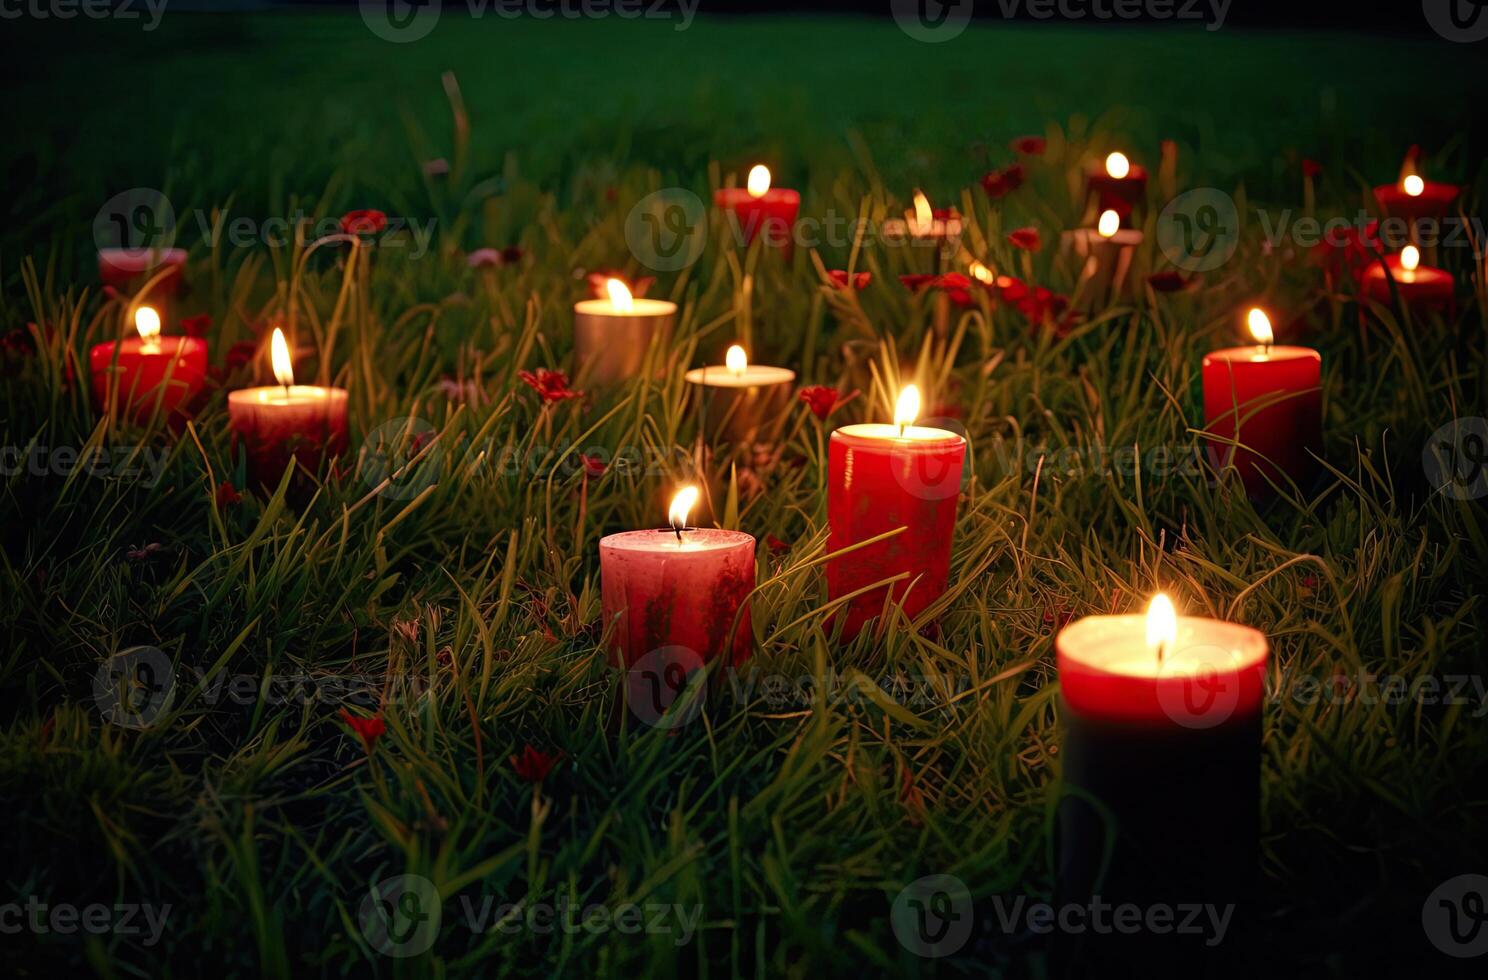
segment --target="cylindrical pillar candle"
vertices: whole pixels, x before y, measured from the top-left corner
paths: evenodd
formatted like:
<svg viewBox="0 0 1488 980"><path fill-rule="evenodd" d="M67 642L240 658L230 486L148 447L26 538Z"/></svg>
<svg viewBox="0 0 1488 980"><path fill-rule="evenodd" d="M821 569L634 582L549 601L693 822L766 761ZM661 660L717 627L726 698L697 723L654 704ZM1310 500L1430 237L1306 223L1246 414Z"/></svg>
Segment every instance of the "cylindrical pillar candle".
<svg viewBox="0 0 1488 980"><path fill-rule="evenodd" d="M164 269L166 273L153 289L163 295L175 294L180 286L187 255L185 249L175 248L160 249L134 248L105 248L98 251L99 276L104 285L123 291L130 291L140 283Z"/></svg>
<svg viewBox="0 0 1488 980"><path fill-rule="evenodd" d="M906 212L903 219L888 219L883 222L880 235L887 244L933 245L944 251L954 249L959 243L963 230L963 225L960 215L952 208L934 210L925 194L915 189L913 197L913 208Z"/></svg>
<svg viewBox="0 0 1488 980"><path fill-rule="evenodd" d="M609 385L622 382L642 374L654 341L658 344L657 356L662 356L673 326L677 305L673 302L633 297L624 283L616 278L606 282L609 298L580 301L574 307L574 369L576 385Z"/></svg>
<svg viewBox="0 0 1488 980"><path fill-rule="evenodd" d="M855 637L866 623L883 612L885 601L892 596L911 618L922 612L946 590L966 445L964 437L950 430L912 425L920 407L917 388L908 385L899 398L894 424L857 424L834 430L830 438L828 485L829 552L835 552L896 530L896 534L828 561L826 572L829 599L836 600L853 596L836 615L842 618L846 640Z"/></svg>
<svg viewBox="0 0 1488 980"><path fill-rule="evenodd" d="M94 403L102 415L109 411L111 391L115 392L120 414L142 424L159 409L162 418L168 418L188 408L204 386L207 373L208 348L205 339L180 336L161 336L161 320L155 308L144 306L135 311L135 326L138 336L95 345L90 351L89 361Z"/></svg>
<svg viewBox="0 0 1488 980"><path fill-rule="evenodd" d="M1096 211L1114 210L1123 218L1133 212L1145 199L1148 177L1144 168L1132 165L1126 156L1118 151L1107 156L1103 164L1094 167L1087 171L1087 186L1095 199Z"/></svg>
<svg viewBox="0 0 1488 980"><path fill-rule="evenodd" d="M324 459L341 455L348 446L348 394L346 389L294 384L291 361L283 332L275 328L271 344L273 368L280 385L236 390L228 395L229 426L235 447L240 445L246 453L249 479L265 487L275 487L292 461L315 473Z"/></svg>
<svg viewBox="0 0 1488 980"><path fill-rule="evenodd" d="M1314 455L1321 456L1321 355L1314 349L1296 346L1272 346L1272 325L1262 310L1251 310L1248 324L1258 343L1253 346L1222 349L1206 354L1202 363L1204 404L1211 463L1219 470L1234 464L1250 494L1266 493L1271 482L1302 481L1315 470Z"/></svg>
<svg viewBox="0 0 1488 980"><path fill-rule="evenodd" d="M704 435L713 444L725 443L744 450L758 443L771 443L778 437L790 402L795 373L787 369L748 363L747 354L741 346L733 345L727 352L725 365L699 368L687 372L685 379L697 394L704 423Z"/></svg>
<svg viewBox="0 0 1488 980"><path fill-rule="evenodd" d="M721 188L715 192L715 205L728 215L738 242L747 247L758 237L762 237L767 245L785 249L788 256L793 249L793 231L800 204L800 193L792 189L772 188L770 171L764 165L755 165L748 175L745 188Z"/></svg>
<svg viewBox="0 0 1488 980"><path fill-rule="evenodd" d="M1103 307L1122 295L1135 248L1142 243L1144 236L1140 230L1120 228L1120 215L1113 209L1106 209L1100 216L1096 228L1082 228L1066 233L1066 240L1078 257L1083 260L1079 289L1082 307L1088 311Z"/></svg>
<svg viewBox="0 0 1488 980"><path fill-rule="evenodd" d="M1456 185L1426 181L1417 174L1408 171L1397 183L1375 186L1374 191L1375 199L1387 216L1404 219L1412 224L1423 219L1441 220L1446 217L1452 204L1460 193Z"/></svg>
<svg viewBox="0 0 1488 980"><path fill-rule="evenodd" d="M603 537L599 543L602 603L605 628L610 631L609 648L612 662L629 668L650 654L657 654L669 664L698 664L720 659L732 667L743 663L751 654L753 636L746 599L755 586L755 537L739 531L686 527L687 512L698 497L697 488L687 487L672 502L669 528L618 533Z"/></svg>
<svg viewBox="0 0 1488 980"><path fill-rule="evenodd" d="M1440 312L1451 314L1455 304L1455 280L1451 274L1443 270L1420 265L1420 253L1416 246L1406 246L1398 256L1391 256L1370 266L1361 279L1361 289L1367 300L1387 306L1394 306L1394 295L1398 294L1400 301L1412 314L1423 315Z"/></svg>
<svg viewBox="0 0 1488 980"><path fill-rule="evenodd" d="M1064 732L1058 849L1060 901L1082 903L1096 896L1109 903L1212 905L1227 917L1251 897L1258 876L1261 728L1268 644L1263 634L1245 626L1205 618L1177 617L1170 600L1159 594L1144 615L1091 616L1067 625L1055 640ZM1141 946L1177 950L1177 938L1165 934Z"/></svg>

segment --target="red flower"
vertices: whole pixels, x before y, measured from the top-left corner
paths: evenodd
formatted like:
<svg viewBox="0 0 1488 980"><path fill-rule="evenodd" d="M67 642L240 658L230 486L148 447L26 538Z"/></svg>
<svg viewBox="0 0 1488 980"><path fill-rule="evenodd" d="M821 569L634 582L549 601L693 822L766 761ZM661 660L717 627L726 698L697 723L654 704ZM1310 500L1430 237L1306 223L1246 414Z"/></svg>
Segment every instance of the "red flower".
<svg viewBox="0 0 1488 980"><path fill-rule="evenodd" d="M813 414L820 420L825 421L839 400L841 394L835 389L828 386L817 385L802 388L798 397L800 401L808 405Z"/></svg>
<svg viewBox="0 0 1488 980"><path fill-rule="evenodd" d="M607 466L606 462L602 459L584 454L580 454L580 459L582 463L586 479L599 479L606 472Z"/></svg>
<svg viewBox="0 0 1488 980"><path fill-rule="evenodd" d="M1351 226L1340 231L1328 230L1311 251L1312 261L1326 269L1329 276L1335 280L1349 275L1357 280L1362 277L1366 269L1382 258L1382 247L1378 234L1378 221L1371 221L1362 228Z"/></svg>
<svg viewBox="0 0 1488 980"><path fill-rule="evenodd" d="M1053 326L1056 332L1063 333L1074 321L1074 313L1068 309L1069 299L1042 286L1031 286L1013 277L1000 277L998 283L1003 299L1015 306L1031 326L1038 327L1048 324Z"/></svg>
<svg viewBox="0 0 1488 980"><path fill-rule="evenodd" d="M1317 162L1309 158L1304 158L1301 165L1304 176L1310 178L1315 178L1321 173L1322 169L1321 165Z"/></svg>
<svg viewBox="0 0 1488 980"><path fill-rule="evenodd" d="M1035 252L1041 248L1041 235L1036 227L1029 226L1017 229L1008 234L1007 239L1015 247L1024 251Z"/></svg>
<svg viewBox="0 0 1488 980"><path fill-rule="evenodd" d="M1023 183L1024 173L1022 165L1015 163L1003 168L989 172L982 177L981 184L988 196L995 199L1000 198L1017 189Z"/></svg>
<svg viewBox="0 0 1488 980"><path fill-rule="evenodd" d="M230 370L237 370L251 363L257 355L259 346L257 342L244 342L233 343L226 354L226 364Z"/></svg>
<svg viewBox="0 0 1488 980"><path fill-rule="evenodd" d="M1147 282L1155 292L1167 293L1187 290L1196 280L1187 279L1176 270L1164 270L1153 274L1147 278Z"/></svg>
<svg viewBox="0 0 1488 980"><path fill-rule="evenodd" d="M518 378L538 393L543 403L550 403L583 396L581 392L568 389L569 380L565 372L540 368L533 372L522 370L518 372Z"/></svg>
<svg viewBox="0 0 1488 980"><path fill-rule="evenodd" d="M512 245L501 249L499 254L502 265L514 265L520 263L526 253L520 246Z"/></svg>
<svg viewBox="0 0 1488 980"><path fill-rule="evenodd" d="M959 273L944 273L937 275L920 274L899 276L901 284L915 294L928 289L936 289L945 293L956 306L969 307L976 304L971 292L972 282L967 276Z"/></svg>
<svg viewBox="0 0 1488 980"><path fill-rule="evenodd" d="M586 279L590 295L597 299L607 299L609 295L607 285L608 279L617 279L624 283L634 297L643 297L654 283L654 277L647 276L630 279L625 273L601 270L587 274Z"/></svg>
<svg viewBox="0 0 1488 980"><path fill-rule="evenodd" d="M373 209L360 209L348 212L341 218L340 223L343 232L350 235L374 235L383 231L387 225L387 215L381 211Z"/></svg>
<svg viewBox="0 0 1488 980"><path fill-rule="evenodd" d="M561 753L550 754L527 744L519 755L511 755L510 762L514 771L523 780L532 784L540 783L563 757Z"/></svg>
<svg viewBox="0 0 1488 980"><path fill-rule="evenodd" d="M1013 140L1010 146L1013 152L1026 155L1037 156L1041 155L1045 152L1047 143L1045 138L1037 136L1024 136Z"/></svg>
<svg viewBox="0 0 1488 980"><path fill-rule="evenodd" d="M362 740L366 753L370 755L374 749L379 738L385 733L386 727L380 713L368 718L363 718L353 715L347 708L342 708L338 715L356 735Z"/></svg>
<svg viewBox="0 0 1488 980"><path fill-rule="evenodd" d="M210 315L205 313L181 319L181 327L186 336L198 338L205 336L207 331L212 325L212 319Z"/></svg>
<svg viewBox="0 0 1488 980"><path fill-rule="evenodd" d="M850 274L845 270L829 270L828 275L831 285L838 290L847 289L860 290L867 287L871 282L873 275L869 272L858 272Z"/></svg>
<svg viewBox="0 0 1488 980"><path fill-rule="evenodd" d="M220 510L240 504L242 500L241 494L230 481L223 481L217 488L214 495L215 506Z"/></svg>
<svg viewBox="0 0 1488 980"><path fill-rule="evenodd" d="M766 534L766 545L772 553L779 554L789 550L790 545L772 534Z"/></svg>

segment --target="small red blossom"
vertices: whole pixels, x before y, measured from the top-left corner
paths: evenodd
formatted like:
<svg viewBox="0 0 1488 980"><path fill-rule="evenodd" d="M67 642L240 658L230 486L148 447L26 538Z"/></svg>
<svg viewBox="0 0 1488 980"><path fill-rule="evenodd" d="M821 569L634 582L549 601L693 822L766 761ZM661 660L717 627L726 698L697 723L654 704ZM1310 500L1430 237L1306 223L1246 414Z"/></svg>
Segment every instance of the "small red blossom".
<svg viewBox="0 0 1488 980"><path fill-rule="evenodd" d="M1030 252L1037 252L1041 247L1041 236L1037 227L1027 226L1015 230L1008 234L1007 239L1015 248Z"/></svg>
<svg viewBox="0 0 1488 980"><path fill-rule="evenodd" d="M1047 144L1045 137L1033 136L1023 136L1012 141L1010 147L1013 152L1020 154L1032 156L1040 156L1045 152Z"/></svg>
<svg viewBox="0 0 1488 980"><path fill-rule="evenodd" d="M848 289L861 290L867 287L872 281L872 274L868 272L849 273L845 270L829 270L828 277L831 285L836 289L843 290Z"/></svg>
<svg viewBox="0 0 1488 980"><path fill-rule="evenodd" d="M801 402L806 404L817 418L824 421L834 408L841 396L836 389L828 386L819 385L802 388L798 397Z"/></svg>
<svg viewBox="0 0 1488 980"><path fill-rule="evenodd" d="M780 554L790 549L789 544L772 534L766 534L766 545L773 554Z"/></svg>
<svg viewBox="0 0 1488 980"><path fill-rule="evenodd" d="M937 275L921 274L899 276L901 284L912 292L919 293L929 289L938 290L946 294L955 305L962 307L970 307L975 305L975 300L971 291L972 281L966 276L960 273L945 273Z"/></svg>
<svg viewBox="0 0 1488 980"><path fill-rule="evenodd" d="M607 464L603 459L585 454L580 454L580 459L583 467L585 478L589 480L596 480L603 476L607 469Z"/></svg>
<svg viewBox="0 0 1488 980"><path fill-rule="evenodd" d="M204 313L193 316L183 318L180 324L183 331L186 336L197 338L204 337L212 324L212 316Z"/></svg>
<svg viewBox="0 0 1488 980"><path fill-rule="evenodd" d="M1069 298L1041 286L1032 286L1017 279L1003 276L999 278L998 283L1003 299L1016 307L1032 327L1052 325L1058 334L1063 334L1074 321L1074 312L1069 310Z"/></svg>
<svg viewBox="0 0 1488 980"><path fill-rule="evenodd" d="M364 718L354 715L347 708L342 708L339 713L340 719L361 739L366 753L370 755L375 748L377 742L386 730L385 723L379 712L368 718Z"/></svg>
<svg viewBox="0 0 1488 980"><path fill-rule="evenodd" d="M500 250L499 254L500 260L502 265L512 265L519 264L525 256L525 252L520 246L512 245Z"/></svg>
<svg viewBox="0 0 1488 980"><path fill-rule="evenodd" d="M151 542L141 546L132 546L126 549L126 556L129 560L137 562L145 560L163 549L163 545L158 542Z"/></svg>
<svg viewBox="0 0 1488 980"><path fill-rule="evenodd" d="M1320 175L1322 168L1318 162L1309 158L1303 158L1301 165L1304 176L1308 178L1315 178Z"/></svg>
<svg viewBox="0 0 1488 980"><path fill-rule="evenodd" d="M218 510L223 510L241 504L243 497L230 481L223 481L216 489L214 495L214 503Z"/></svg>
<svg viewBox="0 0 1488 980"><path fill-rule="evenodd" d="M1045 626L1056 633L1071 621L1074 613L1066 609L1062 603L1057 602L1044 608L1042 619Z"/></svg>
<svg viewBox="0 0 1488 980"><path fill-rule="evenodd" d="M654 277L646 276L631 279L626 274L615 271L602 270L589 273L586 277L587 287L592 298L601 299L609 299L607 283L611 279L616 279L626 284L633 297L644 297L655 281Z"/></svg>
<svg viewBox="0 0 1488 980"><path fill-rule="evenodd" d="M513 770L522 780L531 784L540 783L552 770L562 757L562 753L549 753L535 748L527 743L519 755L511 755L510 760Z"/></svg>
<svg viewBox="0 0 1488 980"><path fill-rule="evenodd" d="M569 379L565 372L540 368L535 371L522 370L518 372L519 379L537 392L544 404L582 397L582 392L568 389Z"/></svg>
<svg viewBox="0 0 1488 980"><path fill-rule="evenodd" d="M983 188L989 197L996 199L1003 197L1020 187L1024 178L1024 170L1021 164L1015 163L1003 168L989 172L982 177L981 182Z"/></svg>
<svg viewBox="0 0 1488 980"><path fill-rule="evenodd" d="M1179 271L1170 269L1154 273L1148 276L1147 281L1149 285L1155 292L1166 293L1185 291L1190 288L1196 280L1185 278Z"/></svg>
<svg viewBox="0 0 1488 980"><path fill-rule="evenodd" d="M242 341L233 344L228 350L226 357L226 364L230 371L235 371L251 363L257 355L259 346L257 342Z"/></svg>
<svg viewBox="0 0 1488 980"><path fill-rule="evenodd" d="M384 212L373 209L359 209L348 212L341 217L340 224L343 232L349 235L376 235L387 228L387 217Z"/></svg>

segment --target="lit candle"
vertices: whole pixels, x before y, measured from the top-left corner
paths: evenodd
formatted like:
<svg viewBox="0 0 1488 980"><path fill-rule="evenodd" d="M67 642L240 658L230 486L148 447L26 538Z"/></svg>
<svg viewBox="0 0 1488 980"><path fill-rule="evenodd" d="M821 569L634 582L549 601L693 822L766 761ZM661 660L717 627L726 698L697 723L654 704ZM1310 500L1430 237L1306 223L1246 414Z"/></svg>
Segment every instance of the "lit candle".
<svg viewBox="0 0 1488 980"><path fill-rule="evenodd" d="M109 410L111 389L116 392L121 413L137 422L145 422L159 409L165 419L184 412L204 387L207 371L208 345L204 339L182 336L161 336L161 317L153 307L141 306L135 311L134 324L137 336L98 344L91 348L89 361L94 401L100 412L106 414Z"/></svg>
<svg viewBox="0 0 1488 980"><path fill-rule="evenodd" d="M1313 455L1321 455L1321 356L1315 349L1295 346L1275 346L1270 320L1260 308L1248 313L1248 327L1257 344L1214 351L1203 357L1202 370L1206 431L1210 437L1211 460L1218 469L1234 464L1251 495L1264 493L1272 482L1287 477L1299 482L1311 474L1316 464Z"/></svg>
<svg viewBox="0 0 1488 980"><path fill-rule="evenodd" d="M1060 887L1068 901L1081 901L1096 893L1111 902L1244 902L1258 873L1261 726L1268 644L1263 634L1248 627L1212 619L1178 616L1169 598L1158 593L1144 615L1099 615L1080 619L1061 630L1055 642L1065 740L1061 755L1065 790L1060 799Z"/></svg>
<svg viewBox="0 0 1488 980"><path fill-rule="evenodd" d="M611 385L643 375L655 341L657 357L664 357L678 306L673 302L633 297L625 282L612 278L606 281L607 298L580 301L574 305L575 363L575 384ZM661 373L659 364L652 374Z"/></svg>
<svg viewBox="0 0 1488 980"><path fill-rule="evenodd" d="M275 487L292 461L316 474L324 458L340 455L348 447L348 394L346 389L295 384L290 353L284 334L276 326L271 339L271 363L278 385L235 390L228 394L229 426L236 447L241 446L246 453L249 479L268 487Z"/></svg>
<svg viewBox="0 0 1488 980"><path fill-rule="evenodd" d="M1102 163L1092 167L1087 173L1087 187L1096 200L1099 211L1114 210L1119 216L1129 214L1146 199L1147 173L1144 168L1132 165L1126 155L1120 152L1111 152Z"/></svg>
<svg viewBox="0 0 1488 980"><path fill-rule="evenodd" d="M1115 209L1107 209L1101 213L1095 228L1080 228L1065 234L1065 241L1083 261L1080 289L1081 304L1084 309L1100 308L1121 295L1135 249L1144 239L1141 230L1121 228L1121 218Z"/></svg>
<svg viewBox="0 0 1488 980"><path fill-rule="evenodd" d="M688 371L684 378L695 390L703 412L705 433L711 442L728 444L743 449L762 443L771 443L778 435L791 401L792 385L796 376L794 372L783 368L750 364L743 346L733 345L727 351L724 366L703 367Z"/></svg>
<svg viewBox="0 0 1488 980"><path fill-rule="evenodd" d="M629 667L648 655L665 650L669 662L708 662L721 657L736 666L746 660L752 651L752 632L747 598L755 585L755 537L739 531L689 527L686 520L699 495L695 487L683 487L674 497L668 514L670 527L610 534L599 542L602 608L612 662Z"/></svg>
<svg viewBox="0 0 1488 980"><path fill-rule="evenodd" d="M1408 245L1396 256L1390 256L1365 270L1361 288L1368 300L1388 306L1393 305L1392 288L1398 293L1400 300L1411 313L1425 315L1436 312L1446 312L1450 316L1455 304L1455 279L1448 271L1420 265L1420 253L1416 246Z"/></svg>
<svg viewBox="0 0 1488 980"><path fill-rule="evenodd" d="M729 215L734 224L734 232L746 246L762 235L767 245L783 248L789 253L793 244L792 233L800 205L800 194L795 190L771 187L771 172L762 164L753 167L747 177L745 188L721 188L715 192L715 204Z"/></svg>
<svg viewBox="0 0 1488 980"><path fill-rule="evenodd" d="M1416 171L1416 163L1413 157L1408 157L1402 169L1402 175L1397 182L1374 187L1375 199L1386 215L1403 219L1412 224L1423 219L1442 219L1446 217L1452 204L1460 193L1456 185L1426 181Z"/></svg>
<svg viewBox="0 0 1488 980"><path fill-rule="evenodd" d="M900 394L892 424L856 424L833 430L829 448L828 496L829 552L835 552L896 530L896 534L828 561L826 572L829 599L838 600L865 590L848 601L842 612L845 639L855 637L867 621L880 615L889 596L902 603L905 614L912 618L924 611L947 587L966 442L962 436L949 430L913 425L921 409L918 389L910 384ZM892 583L868 589L890 578Z"/></svg>
<svg viewBox="0 0 1488 980"><path fill-rule="evenodd" d="M959 241L963 228L962 221L954 209L934 210L924 193L917 189L913 196L913 207L907 211L903 219L888 219L883 223L882 234L885 241L892 243L906 240L953 245Z"/></svg>

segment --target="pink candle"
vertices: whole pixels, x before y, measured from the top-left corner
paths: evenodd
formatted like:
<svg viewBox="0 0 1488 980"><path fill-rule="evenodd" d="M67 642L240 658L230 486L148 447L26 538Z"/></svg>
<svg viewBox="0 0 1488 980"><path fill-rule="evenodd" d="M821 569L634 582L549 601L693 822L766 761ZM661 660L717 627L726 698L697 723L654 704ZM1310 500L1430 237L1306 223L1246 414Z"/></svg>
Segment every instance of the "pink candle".
<svg viewBox="0 0 1488 980"><path fill-rule="evenodd" d="M1429 314L1435 312L1451 312L1454 306L1455 279L1451 274L1443 270L1420 265L1420 252L1415 246L1406 246L1398 256L1392 256L1367 268L1361 283L1362 292L1371 301L1388 306L1394 305L1391 284L1406 308L1415 314Z"/></svg>
<svg viewBox="0 0 1488 980"><path fill-rule="evenodd" d="M771 188L771 173L764 165L757 165L749 172L746 188L723 188L715 191L715 204L731 216L745 245L752 243L756 237L763 236L767 245L785 249L788 256L793 249L792 232L799 211L800 195L796 190Z"/></svg>
<svg viewBox="0 0 1488 980"><path fill-rule="evenodd" d="M245 449L250 479L267 487L275 487L292 461L315 473L324 459L344 453L348 443L347 394L346 389L295 384L287 343L281 330L275 328L272 341L272 362L279 386L242 389L228 393L229 426L235 445Z"/></svg>
<svg viewBox="0 0 1488 980"><path fill-rule="evenodd" d="M161 336L161 321L156 309L144 305L136 311L135 325L138 336L97 344L91 349L89 359L94 403L102 415L110 410L110 392L115 392L120 413L140 423L148 421L158 409L167 418L187 408L204 387L207 371L207 343L204 339L181 336Z"/></svg>
<svg viewBox="0 0 1488 980"><path fill-rule="evenodd" d="M669 528L618 533L604 537L599 543L603 616L606 629L612 629L609 644L612 662L629 667L650 654L666 649L670 663L706 663L722 657L732 667L745 662L752 650L752 633L747 598L755 585L755 537L739 531L686 527L686 517L699 492L690 486L679 492L671 504Z"/></svg>

